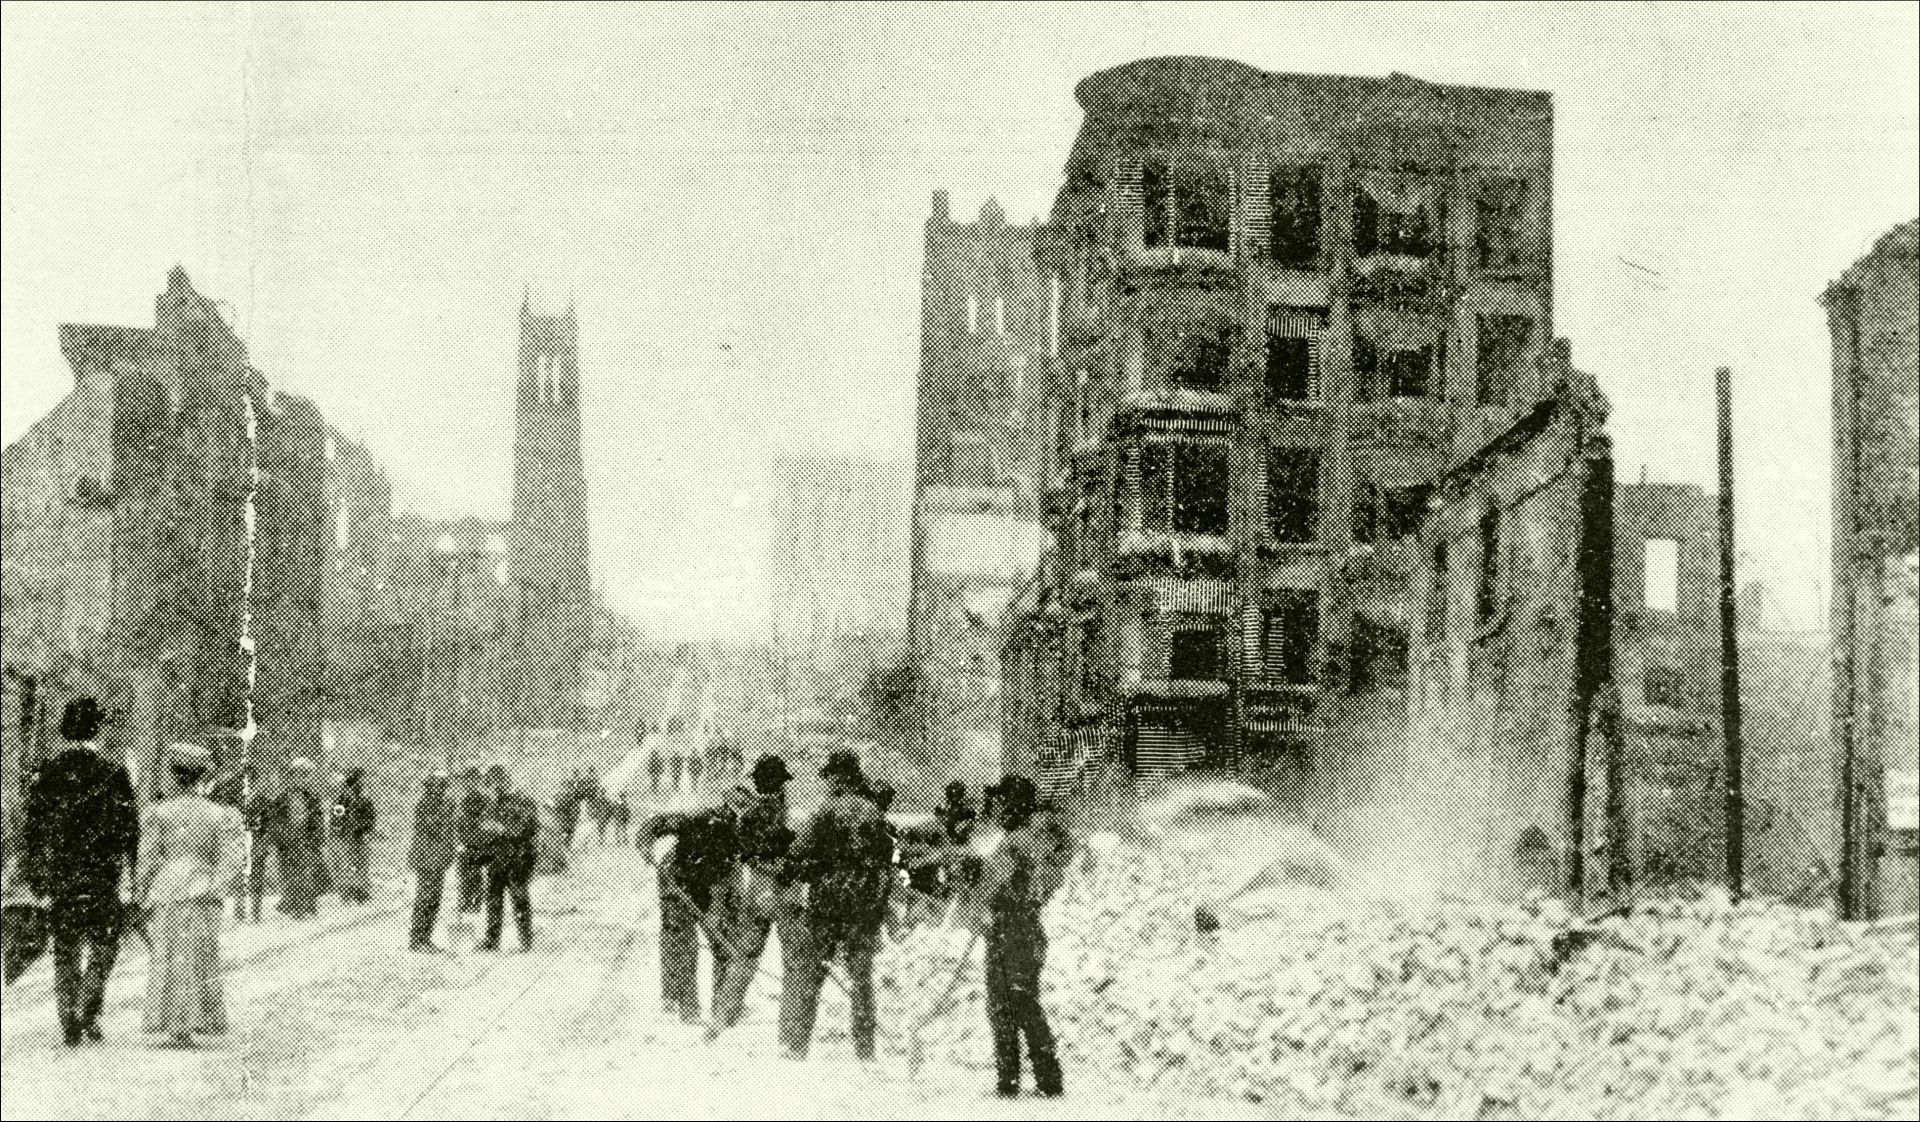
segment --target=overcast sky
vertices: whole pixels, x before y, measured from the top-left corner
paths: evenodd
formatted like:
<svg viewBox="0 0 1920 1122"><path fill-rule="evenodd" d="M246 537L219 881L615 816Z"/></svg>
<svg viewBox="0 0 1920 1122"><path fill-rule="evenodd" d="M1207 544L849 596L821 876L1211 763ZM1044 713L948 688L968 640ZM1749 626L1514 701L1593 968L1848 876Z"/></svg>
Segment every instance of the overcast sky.
<svg viewBox="0 0 1920 1122"><path fill-rule="evenodd" d="M229 302L258 366L371 444L394 478L400 505L435 515L504 515L509 507L516 310L529 283L541 305L578 303L596 570L611 599L663 635L752 635L766 624L767 463L779 451L911 458L922 230L933 189L949 188L962 215L996 195L1016 221L1047 212L1080 117L1072 86L1092 71L1153 55L1205 53L1286 71L1383 75L1551 91L1556 106L1556 327L1611 397L1622 477L1712 483L1712 369L1735 368L1743 548L1799 624L1819 622L1827 574L1829 363L1820 291L1885 229L1920 212L1920 9L1912 5L1571 5L943 6L890 3L868 7L144 5L4 6L0 436L11 442L71 385L55 336L58 322L148 323L167 268L181 262L203 291Z"/></svg>

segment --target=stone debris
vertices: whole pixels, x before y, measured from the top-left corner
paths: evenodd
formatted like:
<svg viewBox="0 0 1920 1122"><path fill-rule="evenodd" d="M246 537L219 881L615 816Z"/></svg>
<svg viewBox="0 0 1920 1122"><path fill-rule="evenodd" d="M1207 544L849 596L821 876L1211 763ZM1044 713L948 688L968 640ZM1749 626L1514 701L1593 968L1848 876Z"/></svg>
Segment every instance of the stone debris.
<svg viewBox="0 0 1920 1122"><path fill-rule="evenodd" d="M1815 911L1721 899L1655 904L1588 926L1555 899L1503 904L1438 897L1409 900L1362 899L1311 886L1279 886L1225 910L1217 934L1196 932L1193 914L1212 880L1189 859L1124 844L1090 851L1050 909L1046 1001L1067 1062L1083 1083L1122 1079L1169 1091L1228 1096L1314 1116L1389 1118L1914 1118L1920 1036L1914 934L1864 931ZM907 1029L939 998L968 943L964 930L922 927L882 951L876 979L884 1048L907 1051ZM924 1031L926 1063L987 1070L992 1062L976 951L947 1012ZM833 992L821 1027L843 1033L845 1003Z"/></svg>

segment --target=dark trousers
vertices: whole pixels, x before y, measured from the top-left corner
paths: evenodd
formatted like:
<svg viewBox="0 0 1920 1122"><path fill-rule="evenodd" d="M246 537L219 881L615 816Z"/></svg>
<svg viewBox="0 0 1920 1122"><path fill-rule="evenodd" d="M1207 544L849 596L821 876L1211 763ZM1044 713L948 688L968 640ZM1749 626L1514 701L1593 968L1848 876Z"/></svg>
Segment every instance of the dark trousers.
<svg viewBox="0 0 1920 1122"><path fill-rule="evenodd" d="M804 942L804 928L794 889L775 889L765 884L749 884L748 898L739 907L731 935L733 956L727 963L724 979L715 998L713 1024L718 1029L731 1028L743 1015L746 995L758 970L758 964L770 935L777 932L783 949L784 969L789 970L798 958L791 950Z"/></svg>
<svg viewBox="0 0 1920 1122"><path fill-rule="evenodd" d="M115 964L124 917L117 891L102 895L57 897L50 902L49 915L58 1013L63 1032L75 1039L82 1029L96 1022L103 1006L108 979Z"/></svg>
<svg viewBox="0 0 1920 1122"><path fill-rule="evenodd" d="M721 897L725 889L689 892L686 900L666 886L671 882L663 880L660 891L662 996L665 1011L689 1021L699 1019L702 1004L698 984L699 947L705 937L711 957L711 983L716 1009L732 956L729 946L705 936L707 931L728 932L732 919Z"/></svg>
<svg viewBox="0 0 1920 1122"><path fill-rule="evenodd" d="M1008 1094L1019 1089L1021 1074L1021 1042L1024 1037L1038 1092L1044 1095L1061 1094L1063 1078L1054 1038L1040 1000L1040 987L1047 946L1046 936L1037 917L1021 918L996 915L986 936L984 948L986 1007L994 1049L998 1090Z"/></svg>
<svg viewBox="0 0 1920 1122"><path fill-rule="evenodd" d="M410 945L418 947L430 944L442 905L447 869L443 867L436 870L432 869L416 870L416 891L413 905L410 932Z"/></svg>
<svg viewBox="0 0 1920 1122"><path fill-rule="evenodd" d="M486 932L482 947L486 949L497 949L500 943L504 919L505 898L511 894L522 949L531 948L533 931L530 885L534 862L531 856L505 859L497 859L489 863L486 891Z"/></svg>
<svg viewBox="0 0 1920 1122"><path fill-rule="evenodd" d="M856 1056L863 1061L875 1056L876 1019L874 1002L873 971L879 931L813 928L798 942L793 953L785 955L779 1038L783 1049L790 1057L803 1058L807 1053L818 1011L820 993L832 963L837 957L844 963L850 999L850 1029Z"/></svg>
<svg viewBox="0 0 1920 1122"><path fill-rule="evenodd" d="M321 891L319 877L322 870L320 854L316 848L296 843L284 844L275 847L281 882L280 910L292 916L311 916L317 914L317 898Z"/></svg>
<svg viewBox="0 0 1920 1122"><path fill-rule="evenodd" d="M247 919L250 905L252 922L260 923L265 892L265 876L270 845L266 838L257 833L250 836L251 843L244 892L237 897L235 903L235 919Z"/></svg>
<svg viewBox="0 0 1920 1122"><path fill-rule="evenodd" d="M457 866L457 909L463 913L472 913L480 911L484 904L487 860L484 856L469 851L460 856Z"/></svg>

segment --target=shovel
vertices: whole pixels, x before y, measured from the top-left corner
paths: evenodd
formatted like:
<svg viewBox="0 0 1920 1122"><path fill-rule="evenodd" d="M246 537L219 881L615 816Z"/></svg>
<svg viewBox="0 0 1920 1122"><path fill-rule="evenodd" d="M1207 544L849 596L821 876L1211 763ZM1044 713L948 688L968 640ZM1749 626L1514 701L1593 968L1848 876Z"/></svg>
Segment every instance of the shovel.
<svg viewBox="0 0 1920 1122"><path fill-rule="evenodd" d="M947 1010L980 935L977 930L970 934L969 938L942 994L927 1013L917 1020L911 1031L909 1058L909 1075L917 1076L924 1064L924 1031Z"/></svg>

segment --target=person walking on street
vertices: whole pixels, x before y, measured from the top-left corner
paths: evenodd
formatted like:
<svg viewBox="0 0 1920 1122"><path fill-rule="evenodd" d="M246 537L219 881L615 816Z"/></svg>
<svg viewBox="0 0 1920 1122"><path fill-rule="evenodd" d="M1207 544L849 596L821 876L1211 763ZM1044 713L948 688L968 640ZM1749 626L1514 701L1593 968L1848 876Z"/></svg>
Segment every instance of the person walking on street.
<svg viewBox="0 0 1920 1122"><path fill-rule="evenodd" d="M237 921L249 919L249 909L252 923L261 923L269 851L271 847L268 829L271 818L272 799L261 787L254 769L249 764L242 773L242 791L238 802L234 804L241 814L246 834L243 845L245 866L244 882L235 895L235 917Z"/></svg>
<svg viewBox="0 0 1920 1122"><path fill-rule="evenodd" d="M435 771L427 780L421 797L414 810L413 829L408 858L416 879L416 889L410 928L409 950L431 954L439 951L432 938L442 904L447 873L459 848L457 813L449 792L449 777L445 771Z"/></svg>
<svg viewBox="0 0 1920 1122"><path fill-rule="evenodd" d="M874 1059L876 1030L872 971L890 885L892 846L875 802L870 798L857 756L847 750L832 751L821 773L828 784L827 798L800 832L790 852L786 872L790 881L804 886L806 927L803 952L784 976L780 1025L781 1049L788 1058L803 1059L807 1053L829 964L838 957L845 964L850 1002L851 1030L856 1056L863 1061Z"/></svg>
<svg viewBox="0 0 1920 1122"><path fill-rule="evenodd" d="M1063 1094L1063 1077L1055 1040L1039 997L1047 943L1040 913L1058 885L1072 850L1070 839L1043 819L1035 785L1023 776L1008 776L997 787L996 811L1006 834L987 861L976 890L978 906L971 917L984 940L986 1008L994 1049L997 1095L1015 1097L1020 1089L1022 1040L1033 1070L1036 1093L1047 1098Z"/></svg>
<svg viewBox="0 0 1920 1122"><path fill-rule="evenodd" d="M478 949L496 952L500 947L506 897L511 894L522 952L531 951L533 935L530 883L538 855L539 808L531 799L514 789L504 766L495 764L486 771L491 794L480 827L487 853L486 934Z"/></svg>
<svg viewBox="0 0 1920 1122"><path fill-rule="evenodd" d="M218 940L224 909L224 897L242 873L245 827L241 812L208 798L198 790L212 763L211 753L200 745L180 744L168 749L169 768L178 792L149 809L143 834L139 901L151 910L148 927L152 948L143 1028L150 1034L162 1034L161 1047L194 1048L196 1034L213 1035L227 1031Z"/></svg>
<svg viewBox="0 0 1920 1122"><path fill-rule="evenodd" d="M652 795L656 797L660 794L662 777L664 770L664 762L658 750L654 749L649 751L647 759L647 768L650 778Z"/></svg>
<svg viewBox="0 0 1920 1122"><path fill-rule="evenodd" d="M377 810L363 791L364 771L355 767L346 773L332 809L332 822L340 856L338 892L343 902L364 903L371 899L368 853L368 840L377 820Z"/></svg>
<svg viewBox="0 0 1920 1122"><path fill-rule="evenodd" d="M716 1004L733 955L724 941L733 925L732 875L739 855L738 807L724 804L689 813L664 813L649 818L642 828L639 840L650 863L655 861L653 849L660 837L674 837L672 852L656 865L661 923L660 956L662 974L661 993L664 1011L690 1024L700 1020L701 1001L698 984L699 947L703 933L708 939Z"/></svg>
<svg viewBox="0 0 1920 1122"><path fill-rule="evenodd" d="M739 898L730 935L732 952L707 1033L709 1041L735 1025L743 1014L745 1000L770 934L778 933L788 972L801 960L797 950L805 944L799 887L784 879L784 866L795 836L787 823L786 788L792 777L782 757L769 753L757 760L751 776L752 790L739 818Z"/></svg>
<svg viewBox="0 0 1920 1122"><path fill-rule="evenodd" d="M133 785L125 768L105 758L99 742L103 715L93 698L79 698L65 706L59 730L70 746L43 764L26 794L21 838L23 879L35 894L48 900L58 1017L66 1045L102 1040L98 1020L117 953L126 911L121 895L122 873L133 871L140 840L140 822Z"/></svg>
<svg viewBox="0 0 1920 1122"><path fill-rule="evenodd" d="M292 917L303 918L316 916L324 827L324 818L319 799L313 790L315 764L306 758L296 758L290 764L285 789L271 807L270 828L283 886L278 910Z"/></svg>

